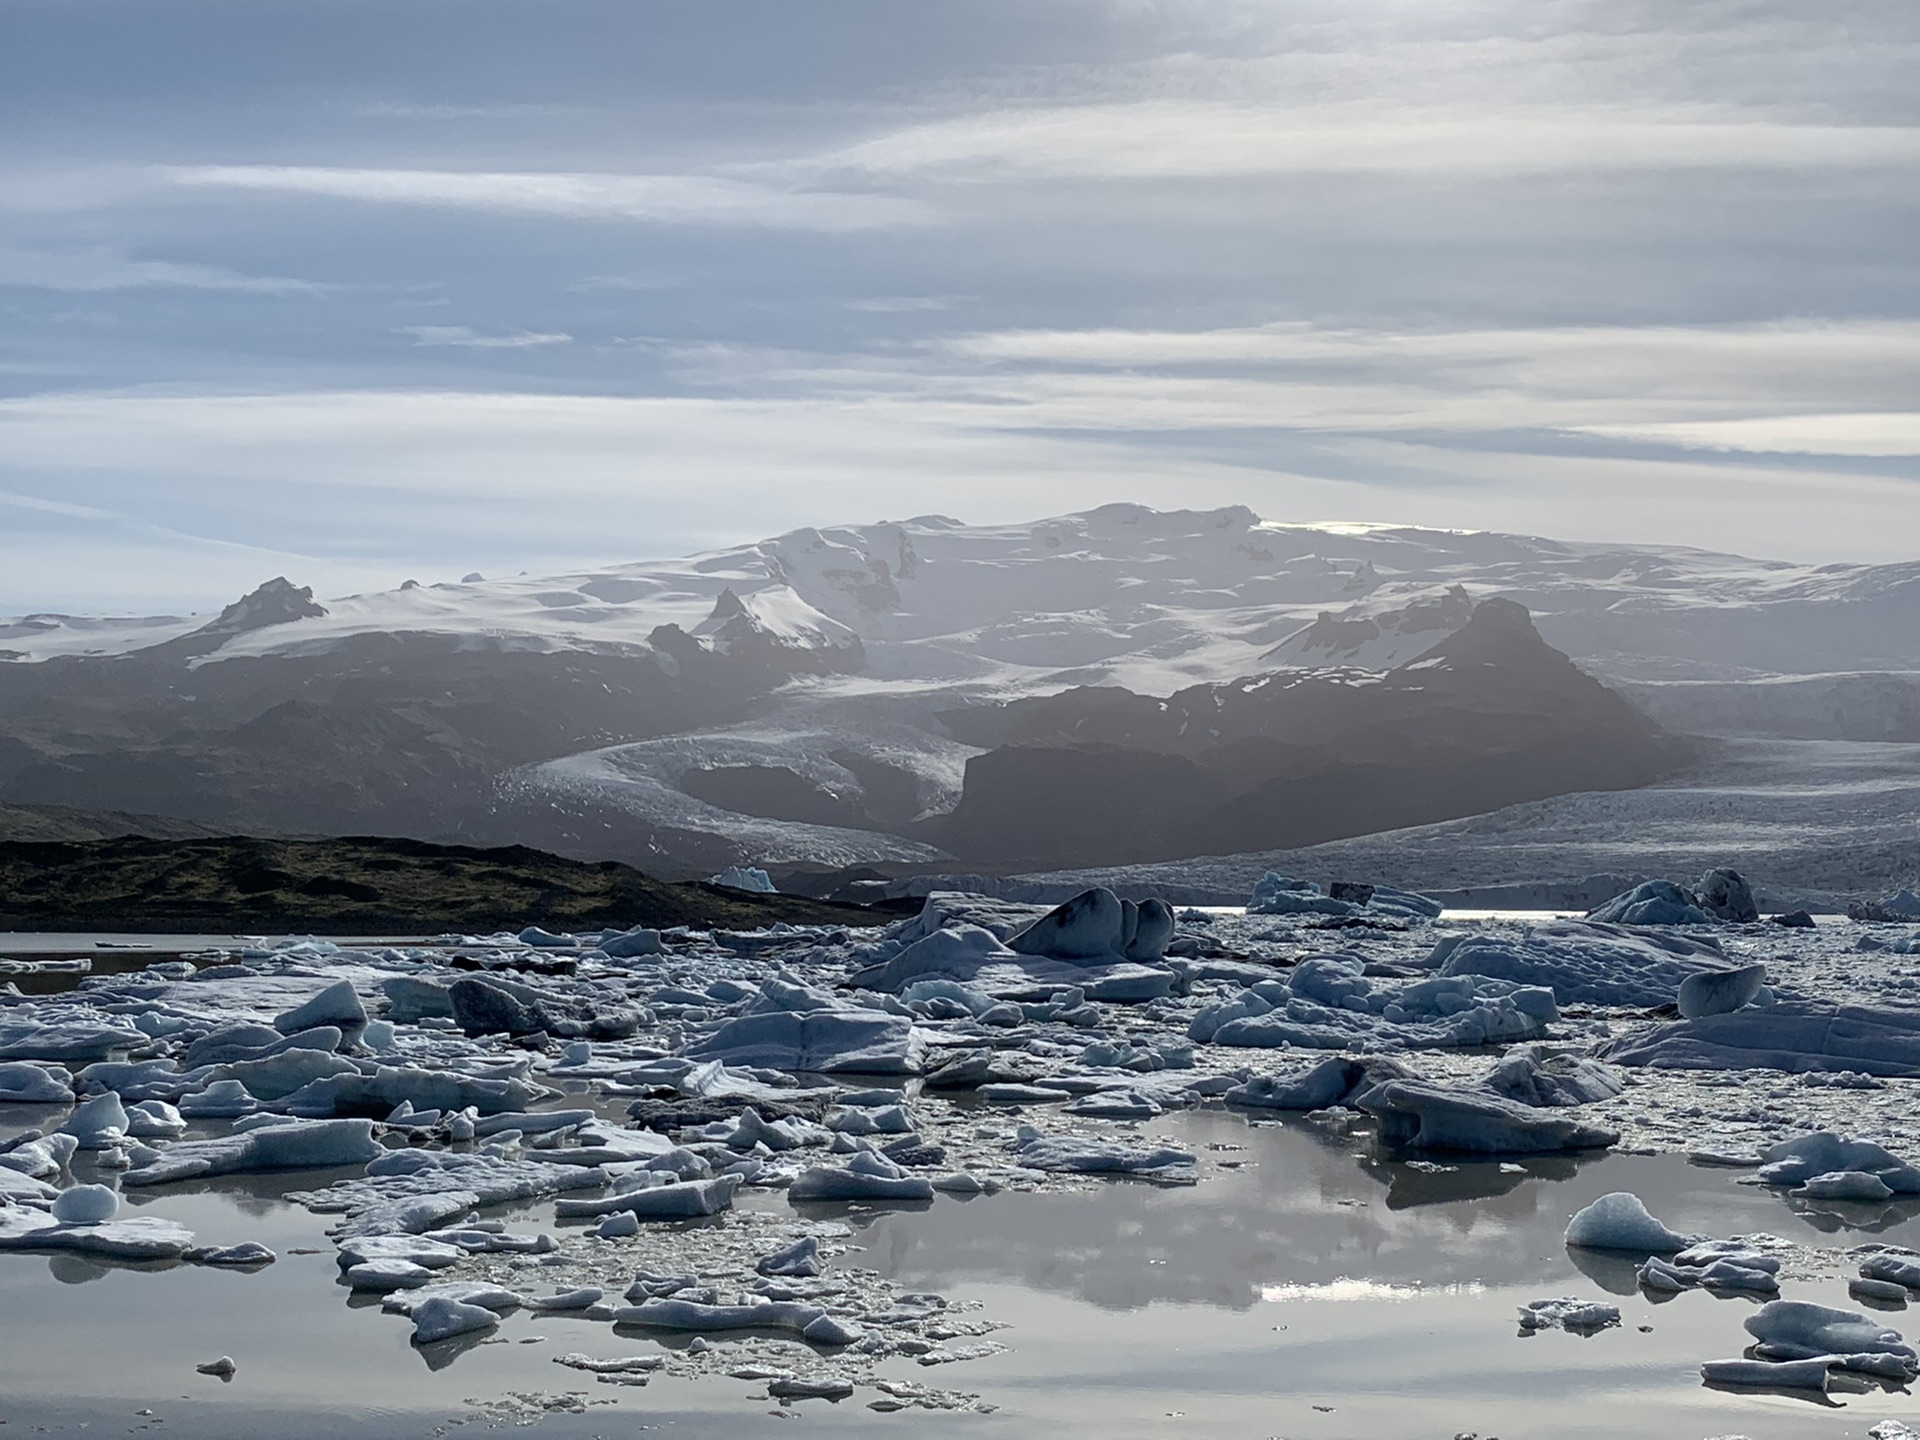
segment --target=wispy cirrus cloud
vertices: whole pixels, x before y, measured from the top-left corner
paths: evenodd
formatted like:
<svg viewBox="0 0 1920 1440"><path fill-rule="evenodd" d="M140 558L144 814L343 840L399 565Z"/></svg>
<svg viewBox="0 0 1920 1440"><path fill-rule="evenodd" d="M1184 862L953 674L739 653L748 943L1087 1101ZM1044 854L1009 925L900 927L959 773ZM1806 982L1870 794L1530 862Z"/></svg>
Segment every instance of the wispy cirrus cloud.
<svg viewBox="0 0 1920 1440"><path fill-rule="evenodd" d="M446 326L415 325L400 327L398 333L411 335L417 345L485 349L515 349L569 344L573 337L565 333L518 331L499 333L482 333L464 325Z"/></svg>
<svg viewBox="0 0 1920 1440"><path fill-rule="evenodd" d="M738 226L842 232L903 227L927 223L932 213L918 201L877 194L795 188L716 175L348 168L278 165L202 165L163 167L160 175L178 186L328 198L369 203L689 225Z"/></svg>

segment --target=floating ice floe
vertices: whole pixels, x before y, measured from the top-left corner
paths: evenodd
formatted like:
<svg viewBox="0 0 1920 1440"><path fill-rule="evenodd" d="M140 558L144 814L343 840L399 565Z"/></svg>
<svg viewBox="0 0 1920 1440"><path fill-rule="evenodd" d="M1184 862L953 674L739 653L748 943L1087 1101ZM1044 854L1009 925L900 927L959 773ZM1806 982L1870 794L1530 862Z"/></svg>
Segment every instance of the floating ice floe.
<svg viewBox="0 0 1920 1440"><path fill-rule="evenodd" d="M1465 974L1405 982L1378 980L1365 974L1365 961L1350 955L1315 955L1298 962L1288 979L1267 979L1199 1013L1188 1025L1187 1035L1196 1042L1238 1047L1344 1049L1367 1045L1386 1049L1441 1048L1539 1039L1559 1016L1551 990Z"/></svg>
<svg viewBox="0 0 1920 1440"><path fill-rule="evenodd" d="M858 1343L865 1336L860 1327L832 1316L824 1307L794 1301L762 1301L732 1305L712 1304L674 1298L659 1298L617 1308L612 1317L616 1324L679 1331L716 1332L745 1329L785 1330L821 1346L845 1346Z"/></svg>
<svg viewBox="0 0 1920 1440"><path fill-rule="evenodd" d="M255 1171L316 1168L363 1163L385 1153L372 1136L371 1122L363 1119L305 1120L263 1115L257 1124L243 1118L231 1134L222 1138L174 1143L151 1162L129 1171L123 1178L123 1185L146 1186L211 1176Z"/></svg>
<svg viewBox="0 0 1920 1440"><path fill-rule="evenodd" d="M1635 1278L1642 1289L1670 1293L1693 1289L1770 1296L1778 1293L1780 1260L1737 1240L1724 1242L1712 1241L1693 1244L1665 1259L1652 1254L1639 1269Z"/></svg>
<svg viewBox="0 0 1920 1440"><path fill-rule="evenodd" d="M656 1172L645 1172L629 1177L631 1188L617 1188L613 1194L589 1199L557 1199L556 1214L562 1217L604 1216L620 1213L647 1219L682 1219L714 1215L730 1206L741 1182L741 1176L724 1174L705 1179L677 1181Z"/></svg>
<svg viewBox="0 0 1920 1440"><path fill-rule="evenodd" d="M1579 1121L1555 1109L1536 1108L1488 1091L1477 1091L1414 1080L1390 1080L1366 1090L1352 1101L1358 1108L1377 1117L1380 1141L1389 1147L1421 1151L1440 1151L1490 1155L1548 1153L1602 1148L1619 1142L1618 1130Z"/></svg>
<svg viewBox="0 0 1920 1440"><path fill-rule="evenodd" d="M1628 1192L1614 1192L1601 1197L1574 1215L1564 1233L1567 1245L1590 1249L1637 1253L1645 1255L1674 1255L1701 1241L1701 1237L1682 1235L1670 1229L1651 1215L1638 1197Z"/></svg>
<svg viewBox="0 0 1920 1440"><path fill-rule="evenodd" d="M1749 885L1737 871L1722 868L1711 871L1692 889L1664 880L1646 881L1589 912L1589 918L1605 922L1643 926L1742 924L1758 920L1758 911Z"/></svg>
<svg viewBox="0 0 1920 1440"><path fill-rule="evenodd" d="M1681 934L1635 931L1591 921L1552 921L1531 927L1517 937L1472 932L1441 937L1426 960L1438 975L1475 975L1550 989L1559 1004L1648 1007L1672 1003L1682 986L1700 974L1733 969L1716 940Z"/></svg>
<svg viewBox="0 0 1920 1440"><path fill-rule="evenodd" d="M1557 1328L1576 1334L1590 1336L1620 1324L1621 1312L1617 1306L1568 1297L1530 1301L1520 1307L1518 1317L1521 1330L1529 1333L1544 1329Z"/></svg>
<svg viewBox="0 0 1920 1440"><path fill-rule="evenodd" d="M1401 920L1428 920L1440 917L1443 906L1428 897L1382 885L1335 885L1335 895L1324 894L1316 883L1288 878L1270 870L1256 884L1245 906L1248 915L1304 915L1345 919L1372 915Z"/></svg>
<svg viewBox="0 0 1920 1440"><path fill-rule="evenodd" d="M1870 1198L1884 1200L1889 1195L1920 1195L1920 1167L1916 1167L1869 1140L1847 1140L1826 1129L1768 1146L1760 1155L1761 1166L1752 1174L1755 1183L1781 1189L1800 1190L1817 1180L1856 1175L1874 1182L1882 1192ZM1855 1199L1845 1191L1861 1188L1858 1181L1843 1181L1824 1187L1838 1192L1820 1198Z"/></svg>
<svg viewBox="0 0 1920 1440"><path fill-rule="evenodd" d="M1030 1126L1022 1126L1010 1149L1015 1163L1026 1169L1067 1174L1102 1174L1125 1175L1190 1184L1195 1178L1195 1155L1170 1147L1146 1147L1076 1135L1047 1135Z"/></svg>
<svg viewBox="0 0 1920 1440"><path fill-rule="evenodd" d="M851 1201L924 1202L933 1199L934 1187L927 1178L910 1174L902 1167L882 1155L869 1151L862 1151L851 1158L844 1167L821 1165L811 1167L799 1175L788 1188L788 1197L794 1201Z"/></svg>
<svg viewBox="0 0 1920 1440"><path fill-rule="evenodd" d="M139 1029L102 1018L98 1021L65 1017L41 1023L34 1018L34 1006L16 1008L17 1021L0 1025L0 1061L35 1060L69 1063L105 1059L113 1052L147 1044L149 1037Z"/></svg>
<svg viewBox="0 0 1920 1440"><path fill-rule="evenodd" d="M443 1297L431 1299L410 1313L414 1324L413 1343L423 1345L445 1340L464 1334L491 1329L498 1325L500 1316L481 1306Z"/></svg>
<svg viewBox="0 0 1920 1440"><path fill-rule="evenodd" d="M0 1104L70 1104L75 1098L72 1073L62 1066L20 1062L0 1064Z"/></svg>
<svg viewBox="0 0 1920 1440"><path fill-rule="evenodd" d="M1672 1069L1712 1070L1851 1071L1886 1077L1920 1078L1920 1009L1886 1008L1784 999L1768 1009L1749 1009L1640 1028L1603 1045L1601 1055L1617 1064Z"/></svg>
<svg viewBox="0 0 1920 1440"><path fill-rule="evenodd" d="M119 1260L178 1260L193 1246L193 1233L175 1222L155 1217L111 1218L98 1221L63 1222L49 1212L22 1207L0 1207L0 1250L68 1250Z"/></svg>

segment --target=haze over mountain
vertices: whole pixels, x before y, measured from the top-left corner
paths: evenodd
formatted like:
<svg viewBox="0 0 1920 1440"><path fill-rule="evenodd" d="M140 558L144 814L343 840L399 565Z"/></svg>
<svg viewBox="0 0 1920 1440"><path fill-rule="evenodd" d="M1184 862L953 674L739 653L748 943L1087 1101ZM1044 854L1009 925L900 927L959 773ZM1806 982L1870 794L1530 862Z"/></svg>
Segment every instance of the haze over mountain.
<svg viewBox="0 0 1920 1440"><path fill-rule="evenodd" d="M1920 672L1920 566L1800 566L1663 546L1596 546L1489 533L1268 522L1243 508L1167 512L1117 505L1019 526L972 527L941 517L798 532L711 554L556 577L484 579L321 600L281 579L208 620L26 617L0 629L0 802L138 813L262 833L364 833L534 844L691 875L734 863L917 867L1097 863L1300 844L1461 815L1575 790L1643 784L1682 762L1658 731L1916 739L1913 672ZM1053 750L1090 744L1157 758L1182 802L1103 850L1070 818L1072 794L1031 787ZM1053 795L1063 829L1042 844L992 794L996 773L1015 792ZM1199 706L1223 722L1203 745L1175 720ZM1089 735L1051 718L1133 716ZM1370 766L1372 801L1354 798L1352 764ZM1461 645L1498 664L1463 664Z"/></svg>

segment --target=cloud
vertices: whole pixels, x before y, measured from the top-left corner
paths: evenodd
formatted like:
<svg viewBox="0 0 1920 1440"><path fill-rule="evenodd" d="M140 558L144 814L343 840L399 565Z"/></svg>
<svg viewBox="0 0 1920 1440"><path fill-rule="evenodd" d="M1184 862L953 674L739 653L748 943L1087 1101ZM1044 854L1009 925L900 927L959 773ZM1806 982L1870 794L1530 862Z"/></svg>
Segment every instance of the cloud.
<svg viewBox="0 0 1920 1440"><path fill-rule="evenodd" d="M838 232L902 227L926 223L932 214L918 202L884 195L803 189L711 175L367 169L272 165L165 166L163 177L180 186L330 198L371 203L687 225L742 226Z"/></svg>
<svg viewBox="0 0 1920 1440"><path fill-rule="evenodd" d="M1717 169L1816 170L1907 167L1920 159L1920 127L1791 123L1764 116L1722 118L1693 109L1534 106L1493 111L1378 104L1342 107L1260 106L1194 101L1143 100L1124 103L1034 107L967 115L905 128L822 155L811 163L820 172L980 180L1239 178L1321 173L1476 174Z"/></svg>
<svg viewBox="0 0 1920 1440"><path fill-rule="evenodd" d="M418 325L399 327L398 333L413 335L416 345L489 349L539 347L571 343L572 338L569 334L521 331L499 334L483 334L465 326L437 326Z"/></svg>

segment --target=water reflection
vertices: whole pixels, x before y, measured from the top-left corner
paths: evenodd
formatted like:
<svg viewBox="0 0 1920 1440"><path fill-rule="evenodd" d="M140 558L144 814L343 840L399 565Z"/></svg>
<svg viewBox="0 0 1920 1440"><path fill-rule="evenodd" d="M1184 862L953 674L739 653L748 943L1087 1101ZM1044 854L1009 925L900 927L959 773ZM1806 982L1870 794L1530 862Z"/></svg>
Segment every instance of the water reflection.
<svg viewBox="0 0 1920 1440"><path fill-rule="evenodd" d="M1783 1228L1774 1194L1734 1185L1727 1173L1690 1168L1681 1157L1595 1156L1538 1158L1519 1163L1474 1162L1441 1166L1381 1158L1363 1140L1341 1139L1300 1123L1252 1124L1229 1113L1201 1112L1154 1123L1152 1134L1212 1159L1230 1152L1240 1168L1211 1172L1197 1188L1173 1192L1143 1185L1109 1184L1079 1196L1004 1194L972 1207L945 1203L914 1216L839 1207L834 1214L861 1229L867 1263L904 1282L1009 1281L1120 1311L1168 1301L1245 1310L1259 1304L1263 1287L1365 1280L1420 1287L1563 1284L1571 1266L1612 1295L1636 1295L1639 1257L1566 1251L1563 1233L1572 1212L1610 1190L1631 1190L1676 1230L1721 1236ZM1796 1213L1817 1234L1818 1215ZM1914 1229L1911 1213L1891 1225Z"/></svg>

